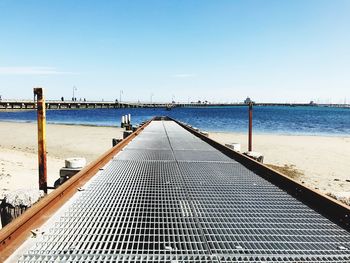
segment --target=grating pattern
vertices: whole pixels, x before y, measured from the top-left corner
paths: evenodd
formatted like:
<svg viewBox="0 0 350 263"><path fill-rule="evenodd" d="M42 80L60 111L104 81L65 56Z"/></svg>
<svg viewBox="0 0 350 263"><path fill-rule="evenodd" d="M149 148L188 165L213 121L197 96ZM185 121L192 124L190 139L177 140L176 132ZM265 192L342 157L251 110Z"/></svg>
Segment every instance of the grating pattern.
<svg viewBox="0 0 350 263"><path fill-rule="evenodd" d="M150 160L148 161L154 160L152 161L160 160L164 160L175 161L175 158L171 150L151 150L131 149L126 149L121 152L121 153L117 155L114 159L119 160Z"/></svg>
<svg viewBox="0 0 350 263"><path fill-rule="evenodd" d="M174 153L176 160L181 161L188 161L190 162L195 161L216 162L236 162L222 153L217 151L205 151L185 150L175 150Z"/></svg>
<svg viewBox="0 0 350 263"><path fill-rule="evenodd" d="M153 121L147 128L115 157L102 173L96 176L60 219L43 238L21 257L20 262L166 262L173 263L196 262L350 262L350 234L289 195L192 135L172 121Z"/></svg>

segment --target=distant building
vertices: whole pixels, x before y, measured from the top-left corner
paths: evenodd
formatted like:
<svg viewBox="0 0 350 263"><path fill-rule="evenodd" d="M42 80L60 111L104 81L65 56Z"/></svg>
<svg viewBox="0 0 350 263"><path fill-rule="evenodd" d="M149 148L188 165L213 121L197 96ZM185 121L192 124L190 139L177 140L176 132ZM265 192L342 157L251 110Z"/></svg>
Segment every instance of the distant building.
<svg viewBox="0 0 350 263"><path fill-rule="evenodd" d="M316 105L317 104L313 101L309 101L311 102L308 104L312 105Z"/></svg>
<svg viewBox="0 0 350 263"><path fill-rule="evenodd" d="M253 104L256 102L252 101L248 96L244 101L244 104L248 104L253 103Z"/></svg>

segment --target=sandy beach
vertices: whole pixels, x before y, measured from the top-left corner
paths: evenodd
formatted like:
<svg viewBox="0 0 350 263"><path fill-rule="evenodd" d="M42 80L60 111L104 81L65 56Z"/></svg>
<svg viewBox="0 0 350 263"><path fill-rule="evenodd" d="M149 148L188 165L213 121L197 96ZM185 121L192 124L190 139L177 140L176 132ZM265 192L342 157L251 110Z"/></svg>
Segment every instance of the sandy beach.
<svg viewBox="0 0 350 263"><path fill-rule="evenodd" d="M268 134L253 134L253 151L261 152L264 156L264 163L292 167L300 173L295 179L312 188L317 189L324 193L329 193L350 192L350 175L349 171L350 151L350 137L304 136L272 135ZM211 138L223 144L228 143L240 143L243 151L247 151L247 135L239 133L209 133Z"/></svg>
<svg viewBox="0 0 350 263"><path fill-rule="evenodd" d="M263 163L281 166L287 165L300 172L295 179L311 187L326 193L350 192L350 177L348 164L350 160L350 137L299 136L254 134L253 141L253 150L263 153L265 159ZM37 132L35 123L22 123L0 122L0 194L9 191L21 188L30 188L37 187ZM88 163L95 159L110 148L112 138L122 138L122 129L114 127L101 127L70 125L58 125L48 124L47 129L48 175L48 185L53 185L54 181L58 178L59 170L64 164L65 159L71 157L85 157ZM210 138L222 143L240 143L243 151L247 151L247 134L231 133L210 133Z"/></svg>
<svg viewBox="0 0 350 263"><path fill-rule="evenodd" d="M4 192L24 188L33 188L38 187L37 156L37 128L36 123L26 123L0 122L0 199ZM112 138L122 138L122 129L114 127L101 127L70 125L57 125L49 124L47 127L47 143L48 185L53 186L54 182L59 176L59 169L64 166L64 159L71 157L82 157L86 158L87 162L90 162L112 147Z"/></svg>

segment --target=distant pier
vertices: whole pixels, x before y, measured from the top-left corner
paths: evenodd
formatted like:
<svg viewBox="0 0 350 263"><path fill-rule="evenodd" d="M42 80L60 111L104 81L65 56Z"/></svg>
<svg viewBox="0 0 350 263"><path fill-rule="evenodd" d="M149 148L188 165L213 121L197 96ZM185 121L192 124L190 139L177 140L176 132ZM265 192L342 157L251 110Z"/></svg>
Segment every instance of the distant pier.
<svg viewBox="0 0 350 263"><path fill-rule="evenodd" d="M107 102L85 101L52 101L48 100L46 103L46 109L94 109L103 108L107 109L120 108L131 108L142 107L141 105L130 103ZM36 109L36 102L32 101L11 101L0 101L0 109L5 109L9 110L14 109L23 109L21 110L30 109Z"/></svg>
<svg viewBox="0 0 350 263"><path fill-rule="evenodd" d="M46 100L46 107L49 111L49 109L104 109L127 108L166 108L185 107L189 108L204 107L220 107L243 106L248 105L243 103L158 103L123 102L103 101L68 101ZM19 110L36 109L36 102L29 100L2 100L0 103L0 110ZM315 107L329 107L346 108L350 108L350 104L321 104L299 103L255 103L254 106L277 106L298 107L302 106Z"/></svg>

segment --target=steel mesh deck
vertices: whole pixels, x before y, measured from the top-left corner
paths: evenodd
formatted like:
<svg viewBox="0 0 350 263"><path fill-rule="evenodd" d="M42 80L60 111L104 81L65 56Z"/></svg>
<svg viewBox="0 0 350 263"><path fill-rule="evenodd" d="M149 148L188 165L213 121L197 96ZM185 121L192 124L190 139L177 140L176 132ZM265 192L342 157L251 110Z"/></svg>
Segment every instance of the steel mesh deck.
<svg viewBox="0 0 350 263"><path fill-rule="evenodd" d="M260 177L191 134L172 121L152 121L148 127L111 161L102 173L94 177L91 182L48 233L20 258L20 262L168 262L174 263L188 262L350 262L350 234L283 191Z"/></svg>

